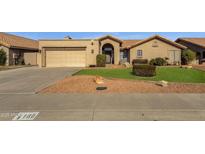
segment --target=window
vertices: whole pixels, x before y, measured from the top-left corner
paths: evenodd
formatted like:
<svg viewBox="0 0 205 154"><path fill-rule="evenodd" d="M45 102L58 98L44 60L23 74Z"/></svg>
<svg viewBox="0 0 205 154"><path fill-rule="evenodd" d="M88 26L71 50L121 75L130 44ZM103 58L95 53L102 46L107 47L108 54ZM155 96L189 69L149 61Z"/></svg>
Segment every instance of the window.
<svg viewBox="0 0 205 154"><path fill-rule="evenodd" d="M201 58L205 59L205 51L203 51L203 56L202 54L203 57Z"/></svg>
<svg viewBox="0 0 205 154"><path fill-rule="evenodd" d="M137 57L142 57L143 55L142 50L137 50Z"/></svg>
<svg viewBox="0 0 205 154"><path fill-rule="evenodd" d="M120 60L124 59L123 58L123 52L120 52Z"/></svg>
<svg viewBox="0 0 205 154"><path fill-rule="evenodd" d="M125 59L128 57L128 52L124 51L121 51L120 54L120 60Z"/></svg>

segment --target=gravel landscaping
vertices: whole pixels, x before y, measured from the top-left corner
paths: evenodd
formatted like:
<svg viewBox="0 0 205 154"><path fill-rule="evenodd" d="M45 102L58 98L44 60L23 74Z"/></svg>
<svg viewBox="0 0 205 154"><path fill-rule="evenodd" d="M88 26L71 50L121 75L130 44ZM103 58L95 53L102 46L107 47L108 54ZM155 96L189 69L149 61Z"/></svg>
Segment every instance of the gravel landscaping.
<svg viewBox="0 0 205 154"><path fill-rule="evenodd" d="M142 81L138 80L116 79L110 79L104 78L104 83L99 85L94 82L96 77L95 76L83 75L79 75L81 76L76 76L68 77L63 80L59 81L55 84L44 89L39 92L42 93L100 93L152 93L205 93L205 84L195 84L175 83L171 83L166 87L162 87L158 85L156 85L157 81ZM108 90L97 91L95 88L99 86L106 86Z"/></svg>

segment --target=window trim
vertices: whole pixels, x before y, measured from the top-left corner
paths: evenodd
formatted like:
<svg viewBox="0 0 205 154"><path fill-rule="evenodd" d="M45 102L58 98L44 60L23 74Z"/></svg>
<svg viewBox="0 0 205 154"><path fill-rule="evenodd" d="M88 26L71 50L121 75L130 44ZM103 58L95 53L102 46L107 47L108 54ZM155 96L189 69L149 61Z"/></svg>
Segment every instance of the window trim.
<svg viewBox="0 0 205 154"><path fill-rule="evenodd" d="M143 50L139 49L136 51L136 57L143 57Z"/></svg>

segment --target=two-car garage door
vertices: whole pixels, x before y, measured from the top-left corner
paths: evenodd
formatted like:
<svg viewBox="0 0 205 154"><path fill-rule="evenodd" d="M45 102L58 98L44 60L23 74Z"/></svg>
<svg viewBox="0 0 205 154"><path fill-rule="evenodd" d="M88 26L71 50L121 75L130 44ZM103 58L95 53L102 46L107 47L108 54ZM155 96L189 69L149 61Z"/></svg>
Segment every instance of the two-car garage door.
<svg viewBox="0 0 205 154"><path fill-rule="evenodd" d="M86 65L86 53L85 49L70 49L64 48L62 49L57 49L47 50L46 53L46 66L49 67L85 67Z"/></svg>

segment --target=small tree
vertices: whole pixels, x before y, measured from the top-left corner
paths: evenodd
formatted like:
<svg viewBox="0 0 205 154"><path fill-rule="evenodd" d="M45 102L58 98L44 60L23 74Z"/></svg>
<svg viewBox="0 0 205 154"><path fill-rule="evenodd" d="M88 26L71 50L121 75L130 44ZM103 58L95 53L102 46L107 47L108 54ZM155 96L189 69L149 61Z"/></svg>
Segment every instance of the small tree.
<svg viewBox="0 0 205 154"><path fill-rule="evenodd" d="M97 67L105 67L106 63L106 55L104 54L98 54L96 58L97 63Z"/></svg>
<svg viewBox="0 0 205 154"><path fill-rule="evenodd" d="M181 57L182 63L183 64L190 64L192 60L193 61L195 58L196 60L196 53L193 51L189 49L185 49L182 53Z"/></svg>
<svg viewBox="0 0 205 154"><path fill-rule="evenodd" d="M6 63L7 57L6 52L2 49L0 49L0 65L5 65Z"/></svg>

